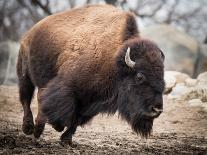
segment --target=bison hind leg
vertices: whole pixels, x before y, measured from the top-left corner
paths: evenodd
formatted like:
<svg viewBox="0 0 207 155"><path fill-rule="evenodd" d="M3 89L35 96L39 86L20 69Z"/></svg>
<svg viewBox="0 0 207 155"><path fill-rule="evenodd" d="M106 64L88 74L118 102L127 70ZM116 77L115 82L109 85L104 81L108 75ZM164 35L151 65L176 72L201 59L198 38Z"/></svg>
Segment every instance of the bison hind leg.
<svg viewBox="0 0 207 155"><path fill-rule="evenodd" d="M20 100L23 107L24 112L22 128L23 132L28 135L32 134L33 132L34 127L33 116L30 106L33 95L34 90L34 86L33 85L28 77L25 77L25 81L23 80L19 82L20 84L19 83L20 87L19 85Z"/></svg>
<svg viewBox="0 0 207 155"><path fill-rule="evenodd" d="M34 127L33 116L30 106L34 91L35 88L33 84L30 79L29 75L26 73L24 74L23 72L23 75L18 75L19 77L19 91L20 101L22 105L24 112L22 128L23 132L28 135L32 134L33 132Z"/></svg>

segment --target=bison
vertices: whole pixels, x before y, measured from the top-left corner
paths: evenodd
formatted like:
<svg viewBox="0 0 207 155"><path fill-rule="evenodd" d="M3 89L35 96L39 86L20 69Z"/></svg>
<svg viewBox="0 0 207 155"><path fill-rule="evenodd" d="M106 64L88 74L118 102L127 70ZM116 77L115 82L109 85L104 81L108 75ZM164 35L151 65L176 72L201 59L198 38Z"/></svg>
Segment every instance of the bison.
<svg viewBox="0 0 207 155"><path fill-rule="evenodd" d="M103 113L114 114L117 110L121 117L129 123L134 131L144 137L150 136L153 124L153 120L159 116L163 109L163 98L164 82L163 78L164 70L164 56L162 52L155 43L140 37L134 15L129 12L121 10L109 5L89 5L49 16L39 22L35 25L22 37L17 66L17 71L19 82L19 91L20 99L24 112L22 129L24 133L28 135L33 134L37 139L41 135L47 121L56 130L60 132L67 128L61 137L61 143L72 144L72 136L75 132L77 127L85 124L99 113ZM38 89L38 112L34 126L33 115L30 108L30 104L36 86Z"/></svg>

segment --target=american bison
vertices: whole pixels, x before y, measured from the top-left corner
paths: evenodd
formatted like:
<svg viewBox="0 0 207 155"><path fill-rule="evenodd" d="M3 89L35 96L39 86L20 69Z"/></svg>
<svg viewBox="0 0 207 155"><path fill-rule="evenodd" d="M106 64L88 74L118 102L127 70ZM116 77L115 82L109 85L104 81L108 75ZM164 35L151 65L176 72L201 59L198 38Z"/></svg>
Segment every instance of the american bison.
<svg viewBox="0 0 207 155"><path fill-rule="evenodd" d="M22 129L25 134L33 134L38 138L43 131L46 121L50 124L58 131L63 131L65 127L67 128L60 138L63 143L72 143L72 136L75 132L77 127L85 124L99 113L104 113L113 114L118 110L119 115L129 123L134 131L145 137L150 134L153 124L153 120L160 115L163 109L163 101L162 96L164 88L164 82L163 78L164 70L164 56L162 52L153 42L140 38L137 26L133 14L108 5L90 5L85 7L75 9L52 15L40 21L27 32L22 39L17 66L17 72L19 80L19 88L20 100L24 109L24 113ZM35 87L38 87L38 114L34 124L30 105Z"/></svg>

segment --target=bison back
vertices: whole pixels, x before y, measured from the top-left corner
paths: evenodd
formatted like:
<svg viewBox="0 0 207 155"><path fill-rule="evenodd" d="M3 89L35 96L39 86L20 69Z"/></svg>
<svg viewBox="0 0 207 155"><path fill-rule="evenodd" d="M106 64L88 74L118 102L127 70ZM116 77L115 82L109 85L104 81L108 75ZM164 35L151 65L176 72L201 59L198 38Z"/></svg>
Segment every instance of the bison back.
<svg viewBox="0 0 207 155"><path fill-rule="evenodd" d="M47 82L58 74L64 74L67 72L74 74L78 72L89 73L104 76L105 73L110 71L111 66L115 63L113 59L117 56L117 51L126 39L138 36L137 28L134 16L131 13L120 10L112 6L106 5L90 5L82 8L74 9L49 16L38 23L29 31L26 33L21 42L22 46L24 46L26 50L24 55L27 60L31 78L34 84L39 87L43 87Z"/></svg>

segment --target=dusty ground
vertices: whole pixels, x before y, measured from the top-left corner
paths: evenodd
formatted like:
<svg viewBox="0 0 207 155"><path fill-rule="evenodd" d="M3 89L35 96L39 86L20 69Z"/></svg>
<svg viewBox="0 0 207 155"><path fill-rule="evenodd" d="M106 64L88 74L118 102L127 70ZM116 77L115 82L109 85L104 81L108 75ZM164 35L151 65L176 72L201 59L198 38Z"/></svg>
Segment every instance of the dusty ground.
<svg viewBox="0 0 207 155"><path fill-rule="evenodd" d="M59 143L59 137L61 133L56 132L50 126L46 126L46 130L41 138L37 140L30 136L24 135L21 130L22 117L23 113L21 106L18 100L18 95L17 88L13 86L0 86L0 154L200 154L207 154L207 113L202 112L201 109L193 107L189 107L186 102L179 100L170 100L165 97L164 108L165 112L155 121L153 135L147 140L141 138L132 132L129 126L125 122L120 120L117 115L110 117L100 115L94 118L94 120L88 125L83 128L78 128L73 140L78 145L73 148L69 146L62 147ZM37 104L35 99L32 105L33 112L36 113Z"/></svg>

